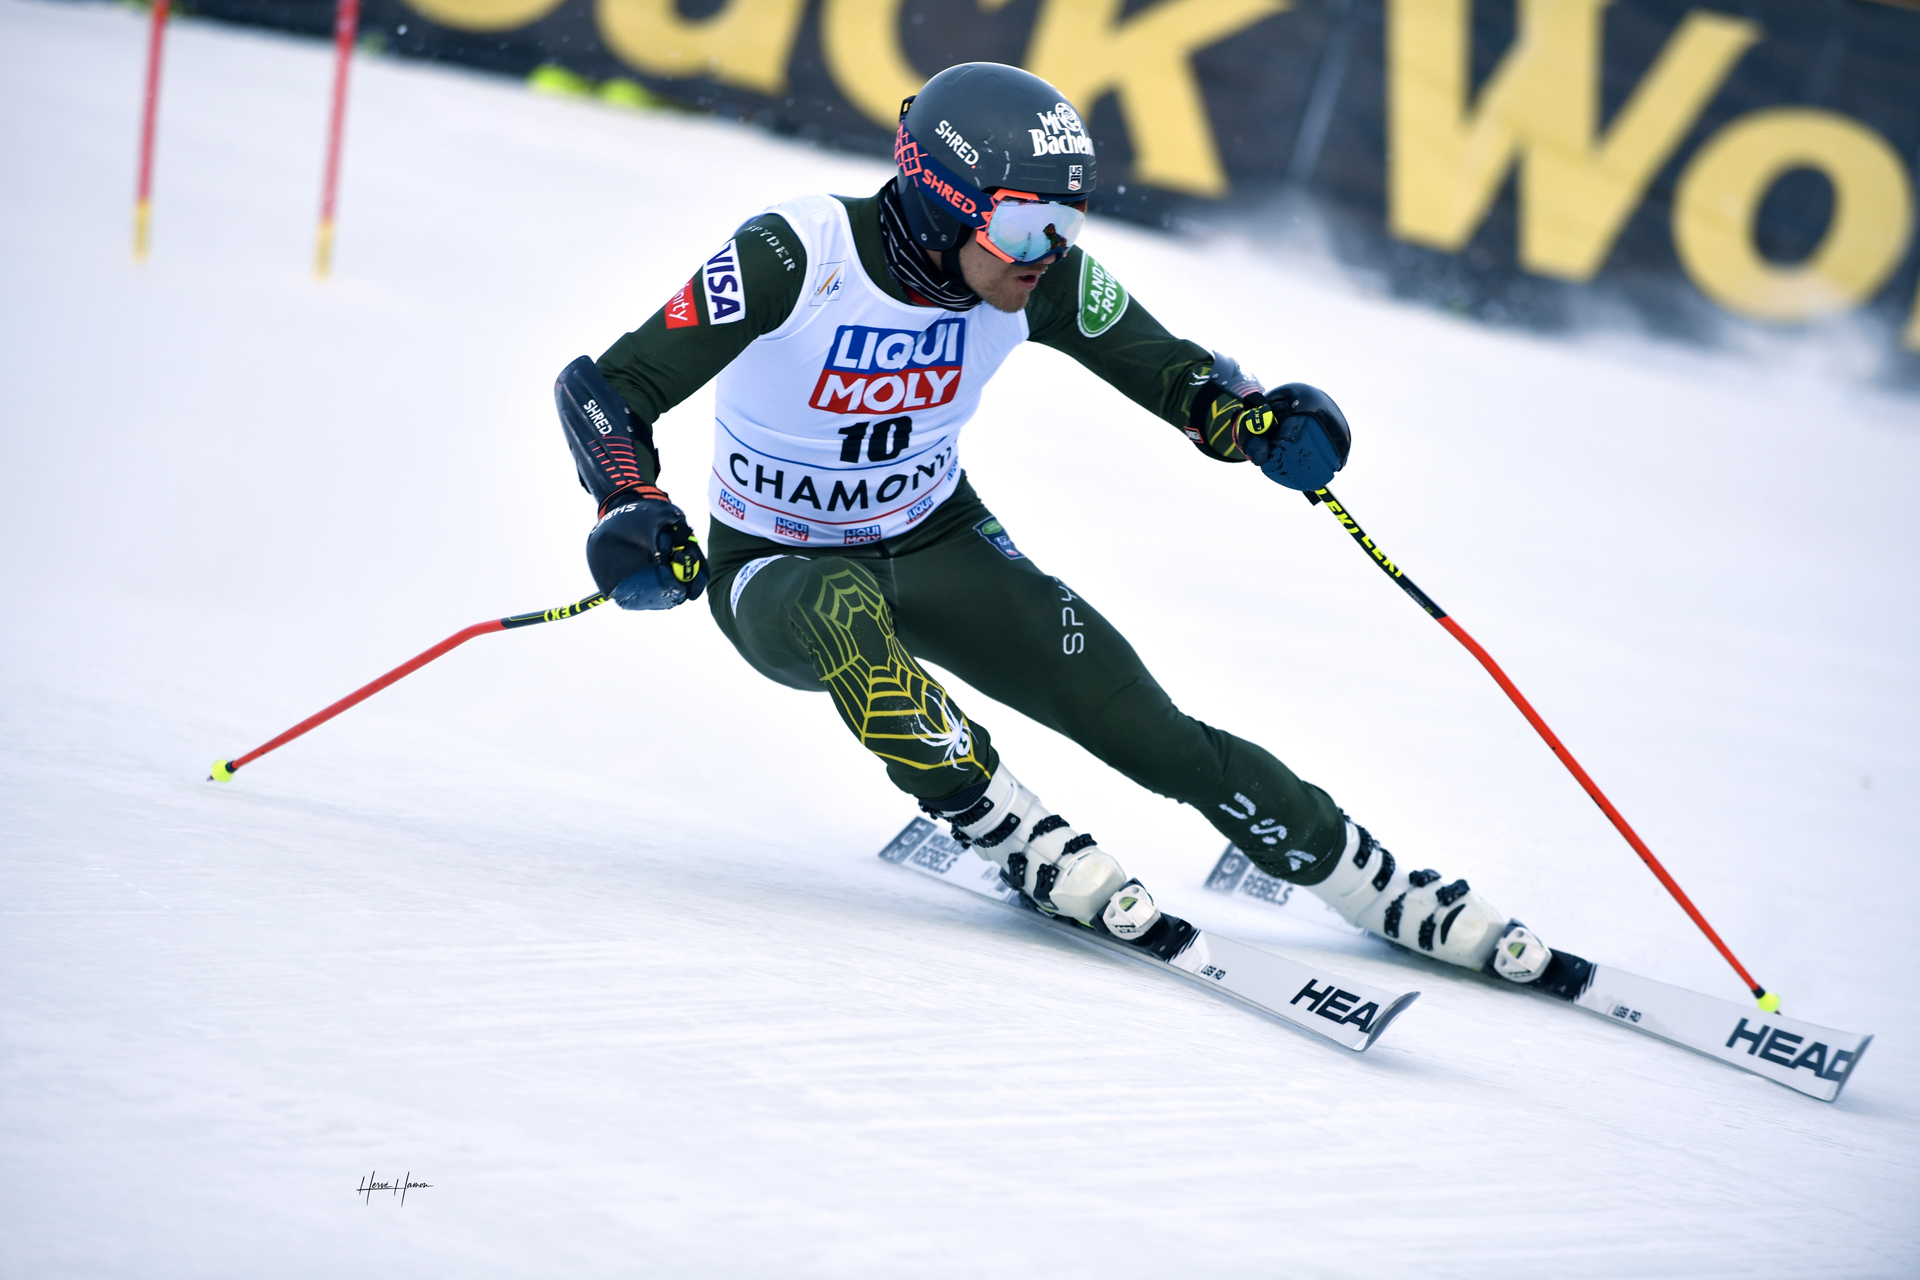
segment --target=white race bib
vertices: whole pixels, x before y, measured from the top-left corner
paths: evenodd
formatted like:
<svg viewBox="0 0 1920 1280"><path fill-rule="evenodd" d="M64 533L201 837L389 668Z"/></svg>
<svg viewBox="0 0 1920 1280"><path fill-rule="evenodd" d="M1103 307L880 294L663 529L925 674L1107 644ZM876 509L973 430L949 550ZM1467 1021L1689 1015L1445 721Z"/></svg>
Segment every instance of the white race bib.
<svg viewBox="0 0 1920 1280"><path fill-rule="evenodd" d="M815 195L773 206L801 239L809 266L802 296L816 304L797 306L781 327L757 339L719 375L710 498L712 516L732 528L797 547L854 545L898 536L917 524L954 490L961 472L956 448L960 430L975 413L984 384L1028 333L1026 317L980 305L965 314L901 303L883 292L861 268L846 208L838 199Z"/></svg>

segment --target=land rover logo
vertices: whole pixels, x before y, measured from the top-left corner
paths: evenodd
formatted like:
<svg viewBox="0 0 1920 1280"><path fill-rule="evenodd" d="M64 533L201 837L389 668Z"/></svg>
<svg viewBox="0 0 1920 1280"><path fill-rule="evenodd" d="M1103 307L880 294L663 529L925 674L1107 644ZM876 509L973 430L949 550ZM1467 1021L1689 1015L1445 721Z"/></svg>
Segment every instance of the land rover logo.
<svg viewBox="0 0 1920 1280"><path fill-rule="evenodd" d="M1127 309L1130 299L1124 287L1090 255L1083 253L1079 281L1078 327L1081 333L1088 338L1098 337L1117 323Z"/></svg>

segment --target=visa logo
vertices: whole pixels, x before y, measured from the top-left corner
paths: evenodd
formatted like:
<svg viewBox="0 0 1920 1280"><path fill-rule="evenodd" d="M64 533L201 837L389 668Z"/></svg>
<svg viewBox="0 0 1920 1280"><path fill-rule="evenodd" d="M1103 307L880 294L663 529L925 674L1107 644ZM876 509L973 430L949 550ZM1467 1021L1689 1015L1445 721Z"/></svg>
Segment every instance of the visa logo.
<svg viewBox="0 0 1920 1280"><path fill-rule="evenodd" d="M722 250L707 261L703 269L703 275L710 325L738 321L744 314L744 290L735 240L730 240Z"/></svg>

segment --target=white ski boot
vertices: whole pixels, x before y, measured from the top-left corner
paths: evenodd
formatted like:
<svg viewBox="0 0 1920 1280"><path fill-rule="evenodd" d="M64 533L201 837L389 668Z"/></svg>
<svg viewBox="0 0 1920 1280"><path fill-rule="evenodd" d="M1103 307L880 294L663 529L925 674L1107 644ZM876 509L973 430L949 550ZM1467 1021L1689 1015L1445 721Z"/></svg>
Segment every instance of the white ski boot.
<svg viewBox="0 0 1920 1280"><path fill-rule="evenodd" d="M1407 871L1364 829L1348 821L1346 846L1332 876L1309 889L1352 923L1401 946L1461 967L1479 969L1522 985L1536 980L1553 960L1553 953L1529 929L1494 909L1462 879L1447 883L1433 870Z"/></svg>
<svg viewBox="0 0 1920 1280"><path fill-rule="evenodd" d="M942 810L923 804L927 811L951 823L956 839L1002 867L1004 877L1046 913L1065 915L1126 941L1141 941L1163 918L1150 894L1087 834L1076 833L1066 820L1051 812L1003 765L989 780L982 795L961 810Z"/></svg>

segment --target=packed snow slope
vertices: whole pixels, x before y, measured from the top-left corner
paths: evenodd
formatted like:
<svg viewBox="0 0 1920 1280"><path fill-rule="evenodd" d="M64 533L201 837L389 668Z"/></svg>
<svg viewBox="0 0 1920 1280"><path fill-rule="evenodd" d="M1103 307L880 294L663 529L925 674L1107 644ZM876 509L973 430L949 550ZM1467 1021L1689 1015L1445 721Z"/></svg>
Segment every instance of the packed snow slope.
<svg viewBox="0 0 1920 1280"><path fill-rule="evenodd" d="M180 22L168 42L151 262L130 261L129 227L144 27L132 10L0 1L0 636L0 1274L62 1276L1908 1276L1920 1273L1915 888L1920 413L1793 370L1638 343L1538 341L1368 299L1303 265L1096 223L1085 242L1167 324L1263 372L1330 388L1356 425L1356 453L1335 490L1400 563L1490 647L1789 1013L1879 1036L1838 1105L1827 1106L1588 1017L1202 891L1220 840L1198 815L1141 792L1017 715L958 689L1026 780L1146 878L1171 908L1256 944L1424 996L1370 1053L1352 1056L875 859L911 811L817 696L765 684L724 644L703 607L585 618L478 640L220 787L206 772L463 625L583 596L589 515L552 414L551 377L649 315L746 216L791 193L874 190L886 171L704 118L621 113L458 72L366 59L356 62L335 278L308 274L330 65L323 46ZM1219 466L1051 351L1013 358L966 439L968 469L1024 551L1111 616L1188 711L1268 744L1414 864L1463 876L1554 944L1732 999L1740 985L1467 655L1384 580L1326 515L1243 467ZM699 504L711 391L660 423L668 489ZM374 1172L432 1184L406 1199L354 1192Z"/></svg>

